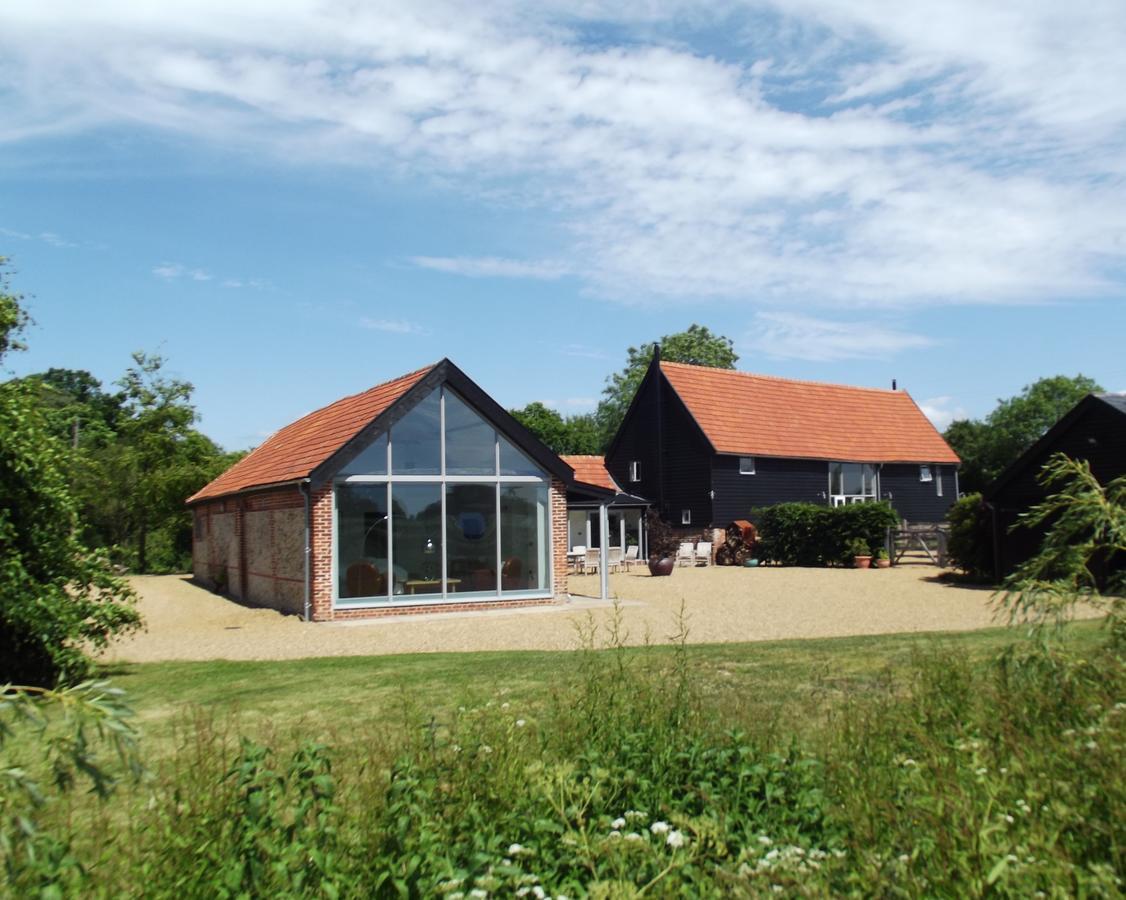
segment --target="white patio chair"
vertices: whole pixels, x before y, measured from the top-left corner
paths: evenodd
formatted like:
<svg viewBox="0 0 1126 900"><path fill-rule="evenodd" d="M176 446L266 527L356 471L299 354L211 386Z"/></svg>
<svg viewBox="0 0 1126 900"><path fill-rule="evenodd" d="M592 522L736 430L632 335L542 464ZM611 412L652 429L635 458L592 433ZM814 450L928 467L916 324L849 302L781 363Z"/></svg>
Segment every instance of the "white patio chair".
<svg viewBox="0 0 1126 900"><path fill-rule="evenodd" d="M612 547L608 549L608 571L615 572L620 570L622 565L622 551L620 547Z"/></svg>
<svg viewBox="0 0 1126 900"><path fill-rule="evenodd" d="M676 562L678 566L691 565L695 562L695 551L693 542L681 542L676 557Z"/></svg>
<svg viewBox="0 0 1126 900"><path fill-rule="evenodd" d="M640 563L639 554L639 545L631 545L627 547L622 563L627 572L632 570L633 565Z"/></svg>
<svg viewBox="0 0 1126 900"><path fill-rule="evenodd" d="M697 565L709 566L711 563L712 543L701 541L696 546L696 554L695 559Z"/></svg>
<svg viewBox="0 0 1126 900"><path fill-rule="evenodd" d="M574 569L576 574L582 574L584 570L586 551L587 549L585 545L575 545L568 554L568 560L570 564Z"/></svg>
<svg viewBox="0 0 1126 900"><path fill-rule="evenodd" d="M600 551L596 548L586 549L585 557L584 572L589 573L598 573L600 565Z"/></svg>

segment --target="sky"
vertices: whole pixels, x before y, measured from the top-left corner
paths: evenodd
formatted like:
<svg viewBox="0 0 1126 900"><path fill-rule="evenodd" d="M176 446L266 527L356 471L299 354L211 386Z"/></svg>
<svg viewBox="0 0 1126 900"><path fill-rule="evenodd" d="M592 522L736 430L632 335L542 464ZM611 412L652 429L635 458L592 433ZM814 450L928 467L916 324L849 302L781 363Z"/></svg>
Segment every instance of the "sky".
<svg viewBox="0 0 1126 900"><path fill-rule="evenodd" d="M539 400L566 414L592 411L609 374L624 365L627 349L699 323L734 340L742 370L788 377L907 389L941 429L953 418L978 417L1041 376L1084 373L1114 392L1126 390L1126 6L1120 0L906 3L897 0L460 2L358 3L348 0L4 1L0 11L0 250L35 322L27 351L7 361L15 375L59 367L86 369L109 385L139 350L164 356L170 373L194 384L201 429L229 449L248 448L307 411L447 356L507 408Z"/></svg>

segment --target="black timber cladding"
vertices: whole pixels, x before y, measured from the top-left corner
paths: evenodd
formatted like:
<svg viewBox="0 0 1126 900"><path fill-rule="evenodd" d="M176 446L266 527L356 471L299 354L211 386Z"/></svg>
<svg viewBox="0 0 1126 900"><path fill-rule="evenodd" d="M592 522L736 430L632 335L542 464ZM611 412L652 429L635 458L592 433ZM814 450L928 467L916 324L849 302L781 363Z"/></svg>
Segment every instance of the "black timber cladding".
<svg viewBox="0 0 1126 900"><path fill-rule="evenodd" d="M715 525L723 526L737 519L750 519L750 509L786 502L809 502L823 505L827 503L828 479L828 462L819 460L755 457L755 475L739 474L739 461L741 457L715 454L711 462Z"/></svg>
<svg viewBox="0 0 1126 900"><path fill-rule="evenodd" d="M921 464L896 463L883 465L880 469L879 485L881 498L890 502L901 518L909 522L942 522L947 511L957 498L956 467L949 465L929 464L932 481L922 482L920 475ZM942 496L938 494L940 484L942 489Z"/></svg>
<svg viewBox="0 0 1126 900"><path fill-rule="evenodd" d="M1007 469L983 494L993 512L993 524L998 576L1004 575L1029 558L1038 550L1044 534L1043 529L1014 528L1020 514L1046 498L1049 490L1037 482L1043 466L1054 453L1062 453L1071 458L1087 461L1095 478L1103 484L1126 474L1126 397L1119 395L1092 395L1083 399L1032 447Z"/></svg>

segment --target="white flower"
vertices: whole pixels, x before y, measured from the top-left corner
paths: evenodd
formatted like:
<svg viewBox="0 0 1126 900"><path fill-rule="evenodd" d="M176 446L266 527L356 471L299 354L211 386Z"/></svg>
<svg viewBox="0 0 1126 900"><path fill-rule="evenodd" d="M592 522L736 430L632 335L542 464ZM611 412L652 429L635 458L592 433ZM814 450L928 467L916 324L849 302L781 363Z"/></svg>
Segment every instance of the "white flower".
<svg viewBox="0 0 1126 900"><path fill-rule="evenodd" d="M546 894L543 888L539 885L535 885L532 889L533 895L539 900L544 900Z"/></svg>
<svg viewBox="0 0 1126 900"><path fill-rule="evenodd" d="M521 728L525 727L526 723L525 719L518 719L515 723L516 727Z"/></svg>
<svg viewBox="0 0 1126 900"><path fill-rule="evenodd" d="M670 827L665 821L655 821L650 827L650 831L655 835L664 834L668 832Z"/></svg>
<svg viewBox="0 0 1126 900"><path fill-rule="evenodd" d="M622 836L622 832L616 829L609 832L608 837L612 839L620 839Z"/></svg>
<svg viewBox="0 0 1126 900"><path fill-rule="evenodd" d="M531 891L530 887L525 886L518 889L514 894L518 897L524 897L528 895Z"/></svg>
<svg viewBox="0 0 1126 900"><path fill-rule="evenodd" d="M487 754L491 754L493 751L491 747L487 745L481 745L480 749L482 753Z"/></svg>
<svg viewBox="0 0 1126 900"><path fill-rule="evenodd" d="M1012 824L1016 821L1012 815L1007 814L1003 816L1007 824Z"/></svg>
<svg viewBox="0 0 1126 900"><path fill-rule="evenodd" d="M976 771L977 776L984 776L989 770L985 767L979 767Z"/></svg>
<svg viewBox="0 0 1126 900"><path fill-rule="evenodd" d="M759 835L757 839L760 844L764 846L769 846L773 843L771 838L765 835Z"/></svg>
<svg viewBox="0 0 1126 900"><path fill-rule="evenodd" d="M518 843L512 843L508 848L508 856L516 856L522 854L524 850L523 846Z"/></svg>
<svg viewBox="0 0 1126 900"><path fill-rule="evenodd" d="M618 817L611 822L611 827L614 829L620 829L624 828L626 824L626 820L622 817Z"/></svg>
<svg viewBox="0 0 1126 900"><path fill-rule="evenodd" d="M478 888L473 888L469 893L470 897L476 898L476 900L483 900L488 897L488 891Z"/></svg>
<svg viewBox="0 0 1126 900"><path fill-rule="evenodd" d="M647 814L645 811L635 810L630 810L625 813L625 818L629 820L634 820L645 821L647 818Z"/></svg>
<svg viewBox="0 0 1126 900"><path fill-rule="evenodd" d="M1093 750L1097 749L1098 745L1094 740L1089 740L1091 741L1086 742L1085 747L1088 750Z"/></svg>
<svg viewBox="0 0 1126 900"><path fill-rule="evenodd" d="M686 840L683 834L678 830L671 830L666 837L666 844L674 849L682 847L685 843Z"/></svg>
<svg viewBox="0 0 1126 900"><path fill-rule="evenodd" d="M635 832L630 832L625 835L625 839L628 841L638 841L642 840L641 835Z"/></svg>
<svg viewBox="0 0 1126 900"><path fill-rule="evenodd" d="M510 706L509 702L505 702L501 704L501 709L503 710L507 710Z"/></svg>
<svg viewBox="0 0 1126 900"><path fill-rule="evenodd" d="M899 862L904 863L908 863L910 860L910 856L907 854L901 854L898 858Z"/></svg>

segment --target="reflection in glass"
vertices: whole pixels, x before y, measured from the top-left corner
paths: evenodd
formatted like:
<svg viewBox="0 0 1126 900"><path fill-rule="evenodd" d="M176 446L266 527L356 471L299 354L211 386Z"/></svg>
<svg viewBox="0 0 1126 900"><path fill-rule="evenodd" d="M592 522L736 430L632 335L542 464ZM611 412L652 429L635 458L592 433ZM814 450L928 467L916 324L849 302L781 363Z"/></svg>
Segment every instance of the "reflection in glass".
<svg viewBox="0 0 1126 900"><path fill-rule="evenodd" d="M830 477L831 493L838 495L861 496L874 495L875 481L875 467L869 464L851 463L830 463Z"/></svg>
<svg viewBox="0 0 1126 900"><path fill-rule="evenodd" d="M447 486L446 512L447 572L449 591L460 593L482 593L495 594L497 590L496 557L497 542L496 521L496 485L452 484Z"/></svg>
<svg viewBox="0 0 1126 900"><path fill-rule="evenodd" d="M452 475L494 475L496 470L495 445L495 430L448 389L445 393L446 473Z"/></svg>
<svg viewBox="0 0 1126 900"><path fill-rule="evenodd" d="M387 471L387 437L385 432L339 471L339 476L356 475L385 475Z"/></svg>
<svg viewBox="0 0 1126 900"><path fill-rule="evenodd" d="M393 483L392 488L393 545L395 570L395 594L428 595L441 594L442 557L441 530L441 485L437 483Z"/></svg>
<svg viewBox="0 0 1126 900"><path fill-rule="evenodd" d="M392 452L392 465L394 474L440 474L440 393L436 389L405 415L403 419L393 425L391 430Z"/></svg>
<svg viewBox="0 0 1126 900"><path fill-rule="evenodd" d="M500 447L500 475L526 475L543 477L545 473L541 470L521 452L502 436L498 436Z"/></svg>
<svg viewBox="0 0 1126 900"><path fill-rule="evenodd" d="M549 541L547 533L548 511L548 488L542 484L501 485L501 550L502 554L501 587L504 592L543 590L547 586Z"/></svg>
<svg viewBox="0 0 1126 900"><path fill-rule="evenodd" d="M339 485L336 495L338 531L338 592L341 599L364 598L386 598L388 591L388 527L386 503L387 495L386 485L361 485Z"/></svg>

